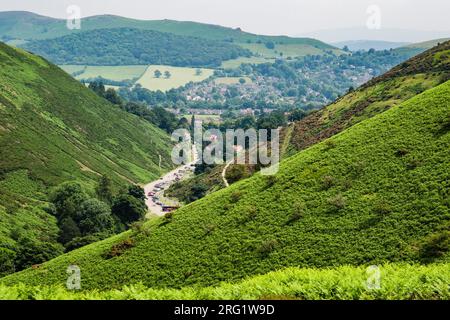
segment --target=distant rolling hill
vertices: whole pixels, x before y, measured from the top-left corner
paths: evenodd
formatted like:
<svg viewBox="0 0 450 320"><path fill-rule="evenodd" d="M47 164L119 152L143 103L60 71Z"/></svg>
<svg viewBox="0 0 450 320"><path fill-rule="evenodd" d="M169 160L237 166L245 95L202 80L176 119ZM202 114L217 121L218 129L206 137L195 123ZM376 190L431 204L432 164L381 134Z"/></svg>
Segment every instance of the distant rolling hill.
<svg viewBox="0 0 450 320"><path fill-rule="evenodd" d="M436 39L423 42L414 43L394 49L396 52L400 54L405 54L411 56L411 57L419 54L439 44L439 43L443 43L450 40L450 38L439 38L441 39Z"/></svg>
<svg viewBox="0 0 450 320"><path fill-rule="evenodd" d="M123 28L94 30L71 34L59 38L31 41L21 45L24 49L43 56L56 64L83 65L168 65L184 67L219 67L224 61L238 58L252 56L250 51L231 43L178 35L150 30Z"/></svg>
<svg viewBox="0 0 450 320"><path fill-rule="evenodd" d="M66 21L42 16L28 12L16 11L14 12L0 12L0 40L22 43L28 40L34 40L51 39L75 33L100 29L123 28L132 28L170 33L181 36L187 36L219 41L233 42L242 45L256 53L262 53L271 56L276 54L272 48L268 53L264 44L271 42L282 47L277 52L284 51L290 55L321 54L325 50L335 50L339 52L337 48L320 41L310 38L295 38L284 36L267 36L248 33L241 30L214 25L184 21L162 20L138 20L110 15L94 16L81 19L81 30L69 30L66 26Z"/></svg>
<svg viewBox="0 0 450 320"><path fill-rule="evenodd" d="M356 51L363 50L367 51L371 49L380 50L386 50L393 49L404 46L408 45L410 43L402 42L379 41L373 40L353 40L351 41L346 41L334 43L331 44L335 46L342 49L346 46L348 47L350 51Z"/></svg>
<svg viewBox="0 0 450 320"><path fill-rule="evenodd" d="M76 250L36 267L2 278L0 283L7 285L23 283L27 285L63 285L67 279L66 270L68 265L74 264L80 266L83 289L114 289L126 285L140 283L153 288L216 285L224 281L233 281L287 267L332 267L340 265L368 265L386 262L449 262L449 219L450 211L448 199L450 128L449 100L450 84L439 71L448 64L448 48L441 46L431 50L416 60L399 66L384 77L379 78L359 90L358 97L351 93L340 100L350 102L360 100L359 108L354 109L353 125L341 126L338 134L299 152L281 163L279 172L274 176L255 175L181 208L172 215L148 221L145 226ZM322 116L325 121L329 115L344 114L348 104L337 102L326 109ZM393 101L399 95L403 101L397 103ZM429 76L434 73L440 74L439 79Z"/></svg>
<svg viewBox="0 0 450 320"><path fill-rule="evenodd" d="M25 234L31 242L39 241L39 248L31 246L25 250L35 251L34 256L38 260L47 254L54 255L58 229L48 204L48 194L52 188L66 181L77 181L92 193L100 177L104 175L110 178L115 189L134 183L142 183L154 180L173 165L170 159L171 140L168 135L148 122L126 112L98 96L56 66L39 57L0 43L0 256L5 248L18 251L18 241L23 241ZM163 161L159 167L160 155Z"/></svg>

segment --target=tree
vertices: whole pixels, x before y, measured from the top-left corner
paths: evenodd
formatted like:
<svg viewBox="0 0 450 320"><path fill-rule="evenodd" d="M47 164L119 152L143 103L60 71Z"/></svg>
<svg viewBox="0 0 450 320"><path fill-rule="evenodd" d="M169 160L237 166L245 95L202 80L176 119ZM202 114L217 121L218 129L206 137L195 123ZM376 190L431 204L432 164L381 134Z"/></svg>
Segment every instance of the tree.
<svg viewBox="0 0 450 320"><path fill-rule="evenodd" d="M239 81L240 84L245 84L246 82L247 81L243 78L240 78Z"/></svg>
<svg viewBox="0 0 450 320"><path fill-rule="evenodd" d="M59 222L59 228L60 228L58 241L63 244L65 244L72 240L73 238L82 236L79 228L75 222L71 217L63 217Z"/></svg>
<svg viewBox="0 0 450 320"><path fill-rule="evenodd" d="M197 67L195 75L198 76L199 76L203 73L202 69L198 68Z"/></svg>
<svg viewBox="0 0 450 320"><path fill-rule="evenodd" d="M169 71L165 71L164 74L165 78L168 79L171 77L171 73Z"/></svg>
<svg viewBox="0 0 450 320"><path fill-rule="evenodd" d="M111 180L107 177L105 176L101 176L98 185L96 189L96 193L99 199L104 202L110 204L112 203L113 196Z"/></svg>
<svg viewBox="0 0 450 320"><path fill-rule="evenodd" d="M128 195L130 195L137 199L142 201L145 203L146 198L144 189L141 187L137 185L130 185L128 188Z"/></svg>
<svg viewBox="0 0 450 320"><path fill-rule="evenodd" d="M15 265L14 261L16 256L15 252L9 249L5 248L0 248L0 277L6 276L8 274L15 272Z"/></svg>
<svg viewBox="0 0 450 320"><path fill-rule="evenodd" d="M60 243L44 242L40 242L34 239L27 237L22 237L17 241L18 245L16 260L16 269L21 270L27 268L35 264L39 264L52 259L62 254L63 252L63 248Z"/></svg>
<svg viewBox="0 0 450 320"><path fill-rule="evenodd" d="M117 105L121 105L122 104L122 100L114 89L110 88L106 90L104 97L113 104Z"/></svg>
<svg viewBox="0 0 450 320"><path fill-rule="evenodd" d="M64 217L69 217L73 218L75 222L78 222L77 212L83 202L90 198L87 195L82 189L81 185L76 182L66 182L57 187L50 195L50 200L55 206L57 217L59 221Z"/></svg>
<svg viewBox="0 0 450 320"><path fill-rule="evenodd" d="M88 88L92 90L100 96L103 97L105 96L105 92L106 92L104 84L101 82L96 81L89 83L89 84Z"/></svg>
<svg viewBox="0 0 450 320"><path fill-rule="evenodd" d="M80 218L79 227L81 232L83 236L90 234L104 232L111 232L114 227L114 221L109 206L102 202L96 199L89 199L82 204L80 208Z"/></svg>
<svg viewBox="0 0 450 320"><path fill-rule="evenodd" d="M270 41L269 41L265 43L266 48L270 49L272 49L270 50L275 49L275 46L274 42Z"/></svg>
<svg viewBox="0 0 450 320"><path fill-rule="evenodd" d="M197 183L199 184L195 184L192 186L190 195L188 197L188 201L191 202L195 201L204 197L205 196L207 191L208 191L208 187L205 184L201 183Z"/></svg>
<svg viewBox="0 0 450 320"><path fill-rule="evenodd" d="M154 73L155 78L160 78L162 75L161 71L159 70L155 70Z"/></svg>
<svg viewBox="0 0 450 320"><path fill-rule="evenodd" d="M304 110L300 109L295 109L289 116L289 121L298 121L303 119L307 114Z"/></svg>
<svg viewBox="0 0 450 320"><path fill-rule="evenodd" d="M348 52L350 52L349 48L346 44L343 48L343 51Z"/></svg>
<svg viewBox="0 0 450 320"><path fill-rule="evenodd" d="M65 244L66 252L68 252L74 250L92 243L100 241L107 237L102 234L91 234L83 237L79 237L73 238L69 243Z"/></svg>
<svg viewBox="0 0 450 320"><path fill-rule="evenodd" d="M137 221L144 218L147 210L146 211L145 202L144 204L139 200L132 196L127 194L122 194L115 198L112 208L112 213L117 216L124 225L128 225L135 221Z"/></svg>

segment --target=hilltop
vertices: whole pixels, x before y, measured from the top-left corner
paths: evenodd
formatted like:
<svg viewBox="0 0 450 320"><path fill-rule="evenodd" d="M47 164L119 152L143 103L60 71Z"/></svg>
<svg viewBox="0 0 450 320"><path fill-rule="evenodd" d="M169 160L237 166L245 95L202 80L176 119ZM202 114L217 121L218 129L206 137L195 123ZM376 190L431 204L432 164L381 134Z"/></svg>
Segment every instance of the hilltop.
<svg viewBox="0 0 450 320"><path fill-rule="evenodd" d="M139 282L154 288L172 287L177 288L190 285L215 285L223 281L232 281L286 267L329 267L347 264L354 265L377 264L385 262L414 262L449 261L448 247L449 209L448 196L449 166L448 151L450 144L449 106L450 82L446 82L411 98L375 116L366 119L335 136L298 153L282 162L278 173L274 176L265 177L258 174L190 204L163 218L151 220L144 226L66 254L41 265L1 279L1 284L60 285L65 283L67 265L76 264L81 268L83 289L112 289Z"/></svg>
<svg viewBox="0 0 450 320"><path fill-rule="evenodd" d="M56 66L39 57L0 43L0 223L0 258L3 248L17 249L17 241L24 235L46 246L48 255L58 251L56 240L58 231L56 220L48 206L48 193L54 187L66 181L76 181L92 193L101 175L111 178L114 189L133 183L144 183L155 179L171 167L170 154L171 143L168 135L148 122L126 112L95 94ZM30 247L29 250L38 255L40 249ZM159 167L159 155L163 159Z"/></svg>
<svg viewBox="0 0 450 320"><path fill-rule="evenodd" d="M276 52L286 52L292 55L320 54L327 50L335 50L341 52L337 48L320 41L310 38L295 38L284 36L272 36L258 35L231 28L208 24L186 21L162 20L137 20L118 16L106 15L87 17L81 20L82 30L69 30L66 26L66 20L45 17L29 12L0 12L0 37L7 41L21 41L52 39L75 33L101 29L122 28L130 28L146 30L150 30L184 36L202 38L210 40L230 42L238 44L250 50L256 54L271 55L276 55L277 53L265 47L267 42L282 46Z"/></svg>
<svg viewBox="0 0 450 320"><path fill-rule="evenodd" d="M155 31L126 28L94 30L67 35L59 38L28 42L22 46L25 50L41 55L57 64L100 65L144 65L148 64L201 67L219 67L224 61L243 57L251 57L251 52L231 43L165 33Z"/></svg>

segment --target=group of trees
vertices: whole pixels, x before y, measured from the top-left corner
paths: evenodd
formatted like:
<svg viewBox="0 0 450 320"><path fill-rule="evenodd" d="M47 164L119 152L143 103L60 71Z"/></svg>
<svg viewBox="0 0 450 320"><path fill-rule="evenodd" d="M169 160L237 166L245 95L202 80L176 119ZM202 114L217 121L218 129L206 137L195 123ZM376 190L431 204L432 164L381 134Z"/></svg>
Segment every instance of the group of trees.
<svg viewBox="0 0 450 320"><path fill-rule="evenodd" d="M146 30L127 28L117 28L115 29L107 29L86 31L82 33L76 33L53 39L31 41L24 45L25 49L43 56L57 64L100 65L131 65L146 64L199 67L219 67L223 61L237 58L241 56L251 56L251 52L239 46L228 42L211 40L193 37L181 36L168 33Z"/></svg>
<svg viewBox="0 0 450 320"><path fill-rule="evenodd" d="M116 194L113 193L111 182L107 177L103 176L100 180L97 187L95 197L88 194L78 182L67 182L60 185L51 193L50 198L60 230L59 242L64 245L68 251L105 238L113 234L126 230L130 224L144 218L146 213L145 196L143 189L135 185L131 185L123 190Z"/></svg>
<svg viewBox="0 0 450 320"><path fill-rule="evenodd" d="M160 78L163 74L159 69L158 69L154 71L154 74L155 78ZM168 79L172 76L171 75L170 71L167 70L164 72L164 76L167 80Z"/></svg>
<svg viewBox="0 0 450 320"><path fill-rule="evenodd" d="M171 134L178 126L179 122L174 114L167 111L163 108L158 106L150 107L144 103L136 102L128 102L121 98L113 88L105 89L103 82L90 82L89 88L102 97L126 111L141 117L158 127ZM138 101L142 99L128 99L131 100Z"/></svg>

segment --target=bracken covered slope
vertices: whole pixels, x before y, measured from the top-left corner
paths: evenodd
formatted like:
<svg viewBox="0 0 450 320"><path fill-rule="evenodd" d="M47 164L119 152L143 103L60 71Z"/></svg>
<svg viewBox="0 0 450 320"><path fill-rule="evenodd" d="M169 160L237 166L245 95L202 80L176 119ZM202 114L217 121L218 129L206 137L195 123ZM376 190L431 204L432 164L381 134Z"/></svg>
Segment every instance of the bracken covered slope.
<svg viewBox="0 0 450 320"><path fill-rule="evenodd" d="M22 282L28 285L64 285L67 277L66 270L68 265L75 264L81 268L83 289L108 289L139 282L152 287L182 287L188 285L215 285L222 281L234 281L252 275L261 274L286 267L326 267L347 264L353 265L376 264L388 261L420 262L447 261L450 235L449 185L450 113L450 82L446 82L382 113L364 121L321 143L315 145L283 161L276 176L265 177L258 174L179 209L173 216L149 221L145 226L63 255L40 266L3 278L0 283L10 285Z"/></svg>

